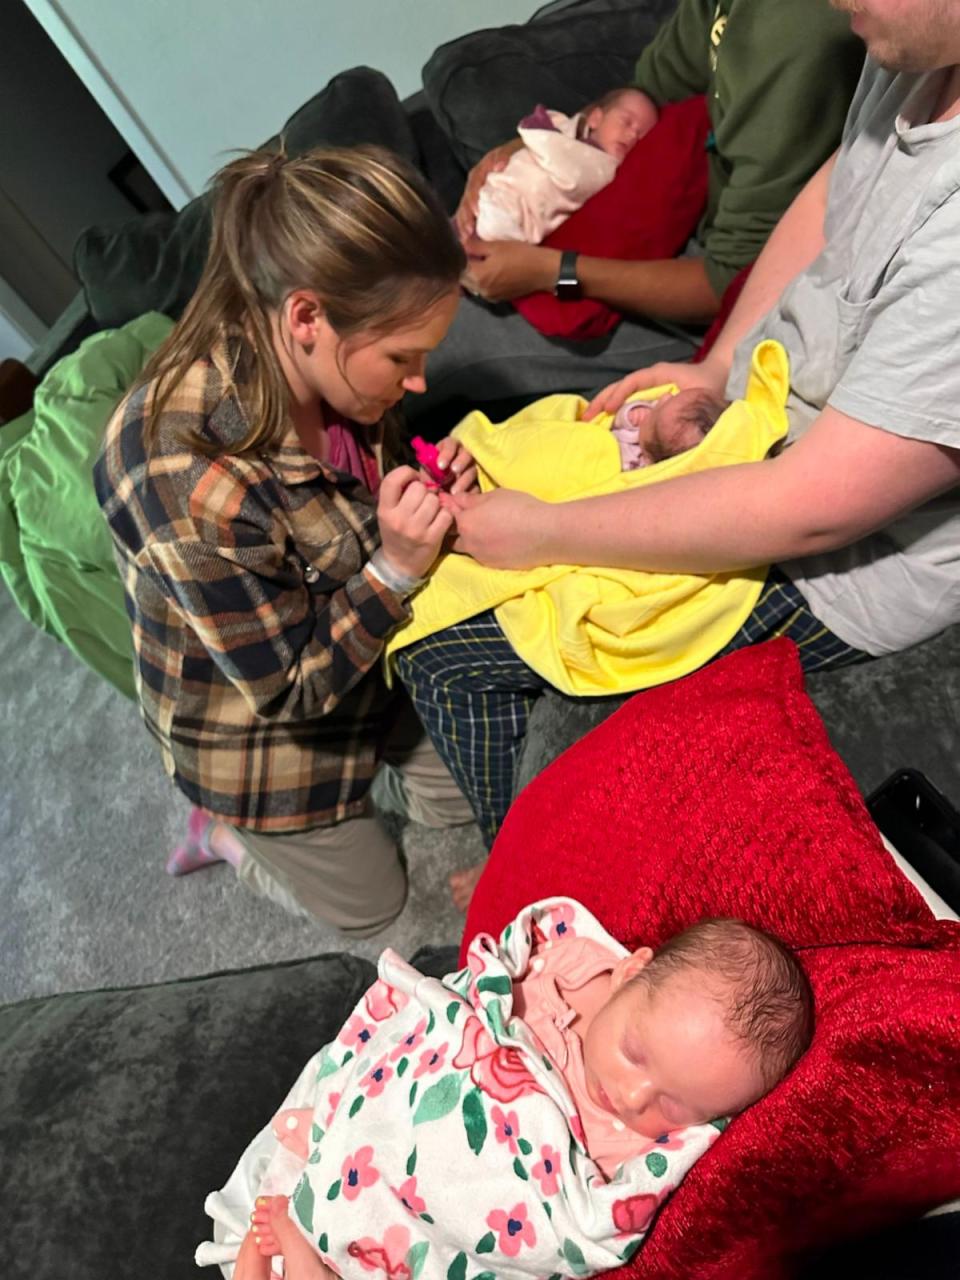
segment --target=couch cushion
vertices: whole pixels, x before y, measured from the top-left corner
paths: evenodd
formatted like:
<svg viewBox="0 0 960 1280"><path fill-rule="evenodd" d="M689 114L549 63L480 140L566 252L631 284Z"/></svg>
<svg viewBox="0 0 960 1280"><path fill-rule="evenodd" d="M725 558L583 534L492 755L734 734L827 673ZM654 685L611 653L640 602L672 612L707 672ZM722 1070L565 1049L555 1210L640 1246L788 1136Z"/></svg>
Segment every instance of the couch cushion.
<svg viewBox="0 0 960 1280"><path fill-rule="evenodd" d="M767 1278L788 1274L790 1254L909 1215L960 1194L960 1078L952 1067L960 1045L960 925L937 923L893 863L803 689L798 658L790 642L778 641L731 655L683 681L639 695L556 761L521 794L505 822L469 911L465 937L482 928L496 933L521 904L555 892L580 898L626 945L656 944L703 915L734 914L777 933L798 950L814 987L818 1013L814 1045L786 1082L735 1122L670 1200L631 1270L634 1277Z"/></svg>
<svg viewBox="0 0 960 1280"><path fill-rule="evenodd" d="M606 91L632 80L635 61L662 21L674 11L677 0L581 0L577 4L549 12L524 25L510 25L469 34L438 47L423 69L423 87L432 110L462 164L469 168L489 150L515 135L517 122L539 102L569 115Z"/></svg>

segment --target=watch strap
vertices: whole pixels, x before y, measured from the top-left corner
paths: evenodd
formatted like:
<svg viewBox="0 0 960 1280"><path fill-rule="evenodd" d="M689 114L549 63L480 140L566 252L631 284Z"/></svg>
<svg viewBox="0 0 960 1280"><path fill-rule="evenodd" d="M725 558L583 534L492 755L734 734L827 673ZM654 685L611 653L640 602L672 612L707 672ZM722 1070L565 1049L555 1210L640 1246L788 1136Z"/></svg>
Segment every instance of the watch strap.
<svg viewBox="0 0 960 1280"><path fill-rule="evenodd" d="M582 298L582 288L577 271L578 252L571 250L563 250L561 254L559 270L554 290L555 296L562 300L572 300Z"/></svg>

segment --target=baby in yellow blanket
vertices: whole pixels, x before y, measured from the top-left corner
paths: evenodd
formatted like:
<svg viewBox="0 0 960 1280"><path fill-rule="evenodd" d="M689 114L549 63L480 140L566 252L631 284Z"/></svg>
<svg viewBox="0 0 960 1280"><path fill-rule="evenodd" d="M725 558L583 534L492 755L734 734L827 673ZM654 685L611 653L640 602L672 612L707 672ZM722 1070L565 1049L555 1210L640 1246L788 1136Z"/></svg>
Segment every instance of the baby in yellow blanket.
<svg viewBox="0 0 960 1280"><path fill-rule="evenodd" d="M622 470L627 471L659 462L697 447L730 404L701 388L692 388L664 395L653 401L629 400L616 413L611 428L620 448Z"/></svg>

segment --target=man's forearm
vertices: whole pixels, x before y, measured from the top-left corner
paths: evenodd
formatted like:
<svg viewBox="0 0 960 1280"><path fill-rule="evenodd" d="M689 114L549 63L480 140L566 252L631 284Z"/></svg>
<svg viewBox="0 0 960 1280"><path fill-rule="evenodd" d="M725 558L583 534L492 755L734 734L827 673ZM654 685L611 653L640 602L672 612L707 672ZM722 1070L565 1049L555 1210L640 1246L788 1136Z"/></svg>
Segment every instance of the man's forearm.
<svg viewBox="0 0 960 1280"><path fill-rule="evenodd" d="M830 178L836 158L835 154L826 161L798 195L778 223L757 260L732 311L711 352L711 359L718 367L729 368L737 342L777 303L788 284L818 256L824 245L824 222Z"/></svg>
<svg viewBox="0 0 960 1280"><path fill-rule="evenodd" d="M628 313L688 323L709 322L717 313L719 300L710 284L701 258L682 258L648 261L626 261L581 255L578 260L578 272L585 296L597 299Z"/></svg>

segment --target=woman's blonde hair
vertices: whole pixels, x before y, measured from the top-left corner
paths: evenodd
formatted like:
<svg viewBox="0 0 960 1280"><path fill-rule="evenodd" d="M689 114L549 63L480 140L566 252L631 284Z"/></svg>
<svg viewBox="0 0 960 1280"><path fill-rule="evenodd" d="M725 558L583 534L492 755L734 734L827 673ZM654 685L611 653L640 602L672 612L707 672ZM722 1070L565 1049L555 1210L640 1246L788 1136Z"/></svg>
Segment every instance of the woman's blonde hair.
<svg viewBox="0 0 960 1280"><path fill-rule="evenodd" d="M145 444L150 450L162 411L190 365L207 354L228 325L243 327L257 353L245 402L251 425L248 434L233 448L236 453L268 451L278 445L288 425L288 386L274 347L271 317L296 288L316 292L331 327L343 341L364 332L382 334L408 324L456 287L465 264L464 254L438 198L419 173L399 157L377 146L319 148L291 158L274 151L251 151L223 167L213 179L212 238L206 264L195 293L171 335L146 365L139 385L154 384L145 427ZM210 442L191 436L190 446L209 453Z"/></svg>

